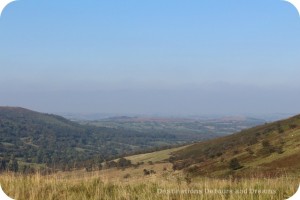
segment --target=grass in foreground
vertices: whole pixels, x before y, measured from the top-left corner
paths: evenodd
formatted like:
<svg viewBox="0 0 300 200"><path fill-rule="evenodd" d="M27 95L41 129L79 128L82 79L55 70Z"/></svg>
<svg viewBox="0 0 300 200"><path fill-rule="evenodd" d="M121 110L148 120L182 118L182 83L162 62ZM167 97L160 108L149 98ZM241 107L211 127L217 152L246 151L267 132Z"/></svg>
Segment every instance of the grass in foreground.
<svg viewBox="0 0 300 200"><path fill-rule="evenodd" d="M129 200L133 199L144 200L163 200L167 199L178 200L199 200L220 200L224 199L233 200L281 200L286 199L295 193L299 183L295 178L284 177L273 179L242 179L238 180L228 179L227 180L202 178L194 179L190 179L182 174L175 174L170 172L166 172L145 177L135 178L136 177L123 178L116 180L105 179L102 172L87 173L79 178L75 172L66 176L58 174L47 176L42 176L38 174L28 176L5 173L0 175L0 182L3 189L9 196L17 200Z"/></svg>

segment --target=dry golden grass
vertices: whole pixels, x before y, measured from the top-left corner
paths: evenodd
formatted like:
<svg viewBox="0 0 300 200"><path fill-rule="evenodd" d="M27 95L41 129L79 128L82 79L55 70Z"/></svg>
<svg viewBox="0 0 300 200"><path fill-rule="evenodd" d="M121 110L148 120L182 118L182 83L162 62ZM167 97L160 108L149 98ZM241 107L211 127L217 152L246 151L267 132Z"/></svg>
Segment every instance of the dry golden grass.
<svg viewBox="0 0 300 200"><path fill-rule="evenodd" d="M159 151L151 152L152 153L139 154L131 156L125 157L127 159L131 160L133 164L140 162L145 162L145 163L150 161L154 162L158 162L161 161L166 160L170 157L171 153L175 152L188 147L191 145L187 145L185 146L174 148Z"/></svg>
<svg viewBox="0 0 300 200"><path fill-rule="evenodd" d="M133 199L142 200L203 200L226 200L283 200L294 194L300 181L295 178L287 177L283 177L271 179L242 179L238 180L230 179L192 178L190 184L188 179L184 174L180 172L175 173L169 170L169 164L157 164L155 165L147 165L137 169L116 170L116 169L89 173L82 171L63 173L59 173L47 176L43 176L38 174L28 176L8 173L0 174L0 182L3 189L8 195L17 200L129 200ZM148 176L143 176L143 168L150 169L154 169L158 173ZM125 174L130 174L129 178L124 178ZM162 168L167 168L167 170L162 170Z"/></svg>

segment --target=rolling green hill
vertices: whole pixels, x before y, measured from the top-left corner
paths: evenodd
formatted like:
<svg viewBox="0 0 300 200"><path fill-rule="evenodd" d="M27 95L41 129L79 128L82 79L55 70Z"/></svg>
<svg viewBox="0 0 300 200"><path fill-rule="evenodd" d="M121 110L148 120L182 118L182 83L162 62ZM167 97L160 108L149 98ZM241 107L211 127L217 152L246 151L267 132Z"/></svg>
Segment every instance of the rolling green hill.
<svg viewBox="0 0 300 200"><path fill-rule="evenodd" d="M189 146L174 153L169 159L173 164L175 170L183 170L194 175L213 177L225 177L232 176L243 177L247 176L251 177L260 176L278 176L284 174L291 174L299 176L300 168L300 115L284 120L251 128L228 136L194 144Z"/></svg>
<svg viewBox="0 0 300 200"><path fill-rule="evenodd" d="M256 126L265 123L265 120L258 119L249 117L224 117L218 116L210 118L199 118L195 117L185 118L174 117L176 118L168 117L170 118L150 117L145 116L141 117L130 117L123 116L119 117L116 117L99 120L91 121L80 121L80 123L93 125L103 127L131 130L140 132L149 133L157 132L158 133L170 133L176 136L179 140L184 141L200 141L214 138L234 133L244 129Z"/></svg>
<svg viewBox="0 0 300 200"><path fill-rule="evenodd" d="M105 159L110 159L121 155L130 153L139 150L156 147L158 142L165 143L175 143L178 141L175 135L163 133L152 133L145 134L137 131L91 126L93 125L82 125L68 120L62 117L56 115L39 113L22 108L8 107L0 107L0 158L8 160L12 158L17 160L21 163L31 163L46 164L49 166L61 167L67 165L68 168L73 167L76 163L78 164L82 161L97 157L100 163Z"/></svg>

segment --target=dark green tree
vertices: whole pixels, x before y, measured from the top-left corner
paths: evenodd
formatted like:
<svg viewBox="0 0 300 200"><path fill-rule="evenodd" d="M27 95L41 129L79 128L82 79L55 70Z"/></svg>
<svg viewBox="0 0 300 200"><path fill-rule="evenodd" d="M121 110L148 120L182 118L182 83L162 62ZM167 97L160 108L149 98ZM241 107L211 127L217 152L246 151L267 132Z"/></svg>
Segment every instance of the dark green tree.
<svg viewBox="0 0 300 200"><path fill-rule="evenodd" d="M1 159L0 162L0 171L5 171L7 168L7 160L3 159Z"/></svg>
<svg viewBox="0 0 300 200"><path fill-rule="evenodd" d="M131 160L128 160L124 158L120 158L117 163L118 168L123 168L130 167L132 165Z"/></svg>

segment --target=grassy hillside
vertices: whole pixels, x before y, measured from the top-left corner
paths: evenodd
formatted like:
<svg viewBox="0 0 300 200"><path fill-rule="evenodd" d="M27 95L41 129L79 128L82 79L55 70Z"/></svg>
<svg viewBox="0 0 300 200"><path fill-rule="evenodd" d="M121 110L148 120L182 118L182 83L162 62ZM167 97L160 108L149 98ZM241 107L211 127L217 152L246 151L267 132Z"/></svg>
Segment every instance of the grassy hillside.
<svg viewBox="0 0 300 200"><path fill-rule="evenodd" d="M185 171L195 175L204 175L210 177L227 177L232 175L240 177L251 176L279 176L283 174L293 174L296 176L300 176L300 165L299 161L300 155L300 115L288 119L272 123L245 130L235 134L195 144L174 153L170 160L174 165L174 169L184 169Z"/></svg>
<svg viewBox="0 0 300 200"><path fill-rule="evenodd" d="M172 153L185 148L188 146L183 146L181 147L174 148L158 151L157 151L149 153L139 154L126 157L125 158L132 161L133 165L134 164L141 162L145 162L143 163L150 162L164 162L170 158L171 154Z"/></svg>

